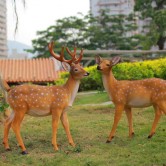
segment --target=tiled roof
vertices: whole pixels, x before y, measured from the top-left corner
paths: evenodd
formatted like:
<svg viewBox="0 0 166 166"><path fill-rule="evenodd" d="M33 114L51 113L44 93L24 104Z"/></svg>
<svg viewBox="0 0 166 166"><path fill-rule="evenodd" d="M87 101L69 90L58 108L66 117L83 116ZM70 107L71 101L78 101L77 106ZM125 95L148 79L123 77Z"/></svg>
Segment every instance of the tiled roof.
<svg viewBox="0 0 166 166"><path fill-rule="evenodd" d="M57 79L58 77L58 73L56 70L55 63L53 59L49 58L39 58L37 59L23 59L25 60L19 59L0 59L0 73L2 74L4 81L5 79L8 83L25 82L51 82Z"/></svg>

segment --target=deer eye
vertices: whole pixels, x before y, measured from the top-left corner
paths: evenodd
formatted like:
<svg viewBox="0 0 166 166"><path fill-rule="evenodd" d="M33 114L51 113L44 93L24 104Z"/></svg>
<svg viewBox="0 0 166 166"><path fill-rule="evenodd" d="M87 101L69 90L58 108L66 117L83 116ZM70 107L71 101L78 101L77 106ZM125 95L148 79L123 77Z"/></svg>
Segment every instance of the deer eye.
<svg viewBox="0 0 166 166"><path fill-rule="evenodd" d="M110 64L106 64L106 66L110 66Z"/></svg>
<svg viewBox="0 0 166 166"><path fill-rule="evenodd" d="M74 68L74 71L78 71L77 67L75 70Z"/></svg>

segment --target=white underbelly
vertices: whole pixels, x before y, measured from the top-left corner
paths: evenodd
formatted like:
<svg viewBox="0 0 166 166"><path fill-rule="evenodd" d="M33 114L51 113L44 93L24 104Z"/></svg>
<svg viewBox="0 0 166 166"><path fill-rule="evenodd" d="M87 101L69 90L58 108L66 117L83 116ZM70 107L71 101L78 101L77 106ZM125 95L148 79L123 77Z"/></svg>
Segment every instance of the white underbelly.
<svg viewBox="0 0 166 166"><path fill-rule="evenodd" d="M139 98L133 98L135 99L131 99L128 103L129 106L138 108L141 107L147 107L152 105L151 101L147 99L141 98L143 99Z"/></svg>
<svg viewBox="0 0 166 166"><path fill-rule="evenodd" d="M49 109L47 110L39 110L31 109L26 113L29 115L37 117L46 116L50 115L51 113Z"/></svg>

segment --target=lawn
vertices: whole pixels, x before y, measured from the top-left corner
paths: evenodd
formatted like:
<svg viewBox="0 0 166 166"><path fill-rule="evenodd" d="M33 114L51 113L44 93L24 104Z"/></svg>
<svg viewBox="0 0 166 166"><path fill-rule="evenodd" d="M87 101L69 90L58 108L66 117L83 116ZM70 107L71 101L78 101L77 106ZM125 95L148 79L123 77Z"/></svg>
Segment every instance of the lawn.
<svg viewBox="0 0 166 166"><path fill-rule="evenodd" d="M10 131L9 140L12 150L11 152L6 152L1 143L0 147L0 165L3 166L25 166L29 165L34 166L166 166L166 117L162 116L157 129L156 135L151 139L146 139L150 131L154 117L154 112L152 108L140 109L134 109L133 112L135 135L133 139L128 138L128 126L125 114L124 113L119 124L115 138L109 145L105 143L113 123L114 111L113 106L109 105L103 106L87 106L83 104L100 103L108 101L108 96L104 93L98 93L96 94L83 94L78 96L74 105L68 112L69 121L72 135L77 145L74 149L68 145L66 135L61 124L59 124L58 134L57 137L60 150L58 152L54 152L51 142L52 129L51 128L51 116L47 117L37 118L29 116L26 116L22 124L22 128L21 132L26 146L29 153L28 155L24 156L20 154L21 151L17 144L15 136L12 130ZM1 124L0 129L0 138L3 139L3 127Z"/></svg>

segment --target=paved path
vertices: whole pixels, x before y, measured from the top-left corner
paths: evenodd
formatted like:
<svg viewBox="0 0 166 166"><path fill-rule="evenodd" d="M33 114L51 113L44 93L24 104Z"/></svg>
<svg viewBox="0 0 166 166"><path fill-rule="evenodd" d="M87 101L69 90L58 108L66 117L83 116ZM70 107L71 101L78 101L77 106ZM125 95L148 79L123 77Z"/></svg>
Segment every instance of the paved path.
<svg viewBox="0 0 166 166"><path fill-rule="evenodd" d="M97 104L85 104L82 106L101 106L114 104L110 101L106 102Z"/></svg>
<svg viewBox="0 0 166 166"><path fill-rule="evenodd" d="M85 95L92 94L101 93L97 91L90 91L88 92L80 92L76 95Z"/></svg>
<svg viewBox="0 0 166 166"><path fill-rule="evenodd" d="M100 105L104 106L102 105L108 105L113 104L112 101L110 101L106 102L97 104L84 104L84 106L102 106ZM101 93L97 91L91 91L89 92L80 92L76 95L85 95L92 94ZM105 92L104 90L103 92Z"/></svg>

